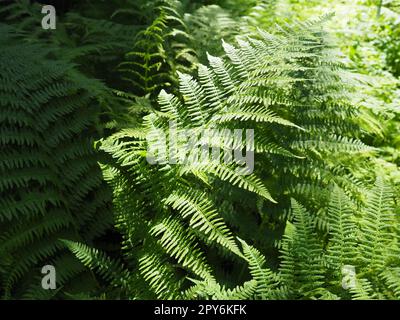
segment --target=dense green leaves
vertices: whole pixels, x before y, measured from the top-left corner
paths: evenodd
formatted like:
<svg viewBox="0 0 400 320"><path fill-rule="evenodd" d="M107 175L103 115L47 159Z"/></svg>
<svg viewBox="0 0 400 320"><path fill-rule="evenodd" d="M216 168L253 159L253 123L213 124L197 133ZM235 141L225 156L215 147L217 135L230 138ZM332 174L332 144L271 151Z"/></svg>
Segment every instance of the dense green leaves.
<svg viewBox="0 0 400 320"><path fill-rule="evenodd" d="M48 58L48 52L37 45L21 44L13 31L0 26L1 33L6 35L0 39L2 50L0 54L0 104L2 116L0 123L1 138L0 199L0 266L0 292L3 297L35 297L34 289L40 291L40 282L37 278L43 265L54 263L60 273L59 284L65 286L79 274L87 272L77 260L71 260L64 266L62 256L69 253L56 240L60 237L92 243L93 239L103 233L112 224L112 217L110 213L110 192L101 178L101 173L97 163L98 158L91 145L96 133L92 130L96 114L94 106L94 92L84 84L88 80L82 75L78 78L71 75L71 65L61 61L57 62Z"/></svg>
<svg viewBox="0 0 400 320"><path fill-rule="evenodd" d="M57 12L57 30L40 29L40 5L18 0L0 9L0 16L7 24L0 24L0 263L0 290L1 298L200 299L400 299L399 223L400 179L398 28L397 0L383 2L378 7L376 1L234 0L199 1L157 0L102 1L95 5L90 1L72 1ZM57 291L42 290L40 268L50 263L57 269Z"/></svg>

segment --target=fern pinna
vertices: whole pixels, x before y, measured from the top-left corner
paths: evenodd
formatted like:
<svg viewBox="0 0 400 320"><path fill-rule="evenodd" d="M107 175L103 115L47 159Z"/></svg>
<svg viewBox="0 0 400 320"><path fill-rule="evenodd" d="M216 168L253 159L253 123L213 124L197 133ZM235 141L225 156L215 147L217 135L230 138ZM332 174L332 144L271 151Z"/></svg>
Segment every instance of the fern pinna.
<svg viewBox="0 0 400 320"><path fill-rule="evenodd" d="M360 151L367 155L374 150L357 140L357 108L350 103L344 81L345 75L321 26L323 19L281 28L275 35L261 30L252 37L237 39L237 47L223 42L226 59L208 55L209 66L199 65L197 79L179 72L179 95L173 95L161 90L158 100L159 109L145 116L140 126L125 129L100 142L100 149L110 156L104 167L104 176L113 188L117 226L123 236L124 262L113 261L97 251L77 242L66 242L71 250L85 263L110 279L104 265L113 265L112 270L119 270L112 278L112 295L137 299L162 298L166 299L210 297L217 298L250 297L264 299L292 297L294 288L299 287L306 298L311 296L322 280L323 261L318 258L322 253L317 236L327 228L324 211L320 213L320 221L305 214L299 205L294 205L295 222L302 226L295 238L299 241L316 240L299 250L304 268L310 263L315 264L312 278L297 273L297 257L292 257L292 247L301 248L295 241L283 240L282 247L284 256L281 260L275 242L284 231L286 223L284 211L289 209L285 204L290 196L317 210L329 202L328 186L334 182L340 190L361 202L362 184L353 176L359 169L348 160L361 158ZM147 163L148 150L162 143L155 134L160 130L166 133L172 121L178 133L188 129L197 130L206 129L255 129L255 144L244 145L244 141L223 141L235 145L237 149L255 153L256 161L253 175L238 175L240 163L227 164L208 158L201 162L187 162L172 164L161 160L157 166ZM219 139L202 141L203 147L224 146ZM317 233L312 228L314 224L323 226ZM178 145L176 150L184 150L184 145ZM277 267L282 259L282 273ZM148 137L154 137L150 144Z"/></svg>
<svg viewBox="0 0 400 320"><path fill-rule="evenodd" d="M189 45L191 37L188 32L188 28L184 20L182 11L184 6L180 1L174 0L162 0L155 1L152 5L152 9L149 13L150 17L155 16L149 26L137 33L133 40L133 46L132 50L126 53L125 61L120 64L119 69L136 94L140 96L151 95L152 97L156 96L160 89L172 87L176 84L176 72L180 70L191 71L197 62L196 53ZM144 8L147 6L143 4L138 6Z"/></svg>
<svg viewBox="0 0 400 320"><path fill-rule="evenodd" d="M0 294L6 298L49 297L59 291L44 291L41 287L41 268L49 264L55 266L58 274L57 283L67 293L83 286L90 288L96 285L94 278L88 271L57 239L64 238L93 245L93 240L112 224L110 209L111 194L103 180L97 163L98 157L92 145L92 141L96 134L94 127L96 112L93 102L100 85L73 71L72 66L64 62L55 62L49 56L49 51L41 46L25 43L11 28L0 25L0 64L1 68L0 81L0 144L1 148L0 175Z"/></svg>
<svg viewBox="0 0 400 320"><path fill-rule="evenodd" d="M369 190L366 203L359 207L346 196L338 186L331 186L332 192L328 212L328 231L321 235L316 227L315 216L306 210L302 205L292 198L292 220L287 222L285 233L280 245L281 261L278 270L272 270L266 266L266 258L256 249L249 246L241 239L244 256L248 262L251 279L234 288L226 288L218 282L208 281L195 281L196 285L185 292L187 298L238 299L393 299L399 299L399 235L397 229L390 227L398 223L398 218L394 213L398 208L390 184L378 178L373 188Z"/></svg>

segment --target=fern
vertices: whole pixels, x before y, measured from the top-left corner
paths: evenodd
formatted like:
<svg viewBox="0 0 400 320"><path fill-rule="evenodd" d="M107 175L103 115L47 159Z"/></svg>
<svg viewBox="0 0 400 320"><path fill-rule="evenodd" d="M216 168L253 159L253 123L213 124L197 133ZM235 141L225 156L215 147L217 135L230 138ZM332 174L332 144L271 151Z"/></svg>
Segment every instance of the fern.
<svg viewBox="0 0 400 320"><path fill-rule="evenodd" d="M289 222L285 234L285 238L282 245L282 262L280 266L280 272L284 282L286 284L294 298L299 298L303 296L312 296L314 291L323 286L323 280L322 249L315 234L311 218L307 213L304 208L293 200L292 205L294 216L294 223L292 226Z"/></svg>
<svg viewBox="0 0 400 320"><path fill-rule="evenodd" d="M137 95L142 96L151 95L153 98L160 89L165 89L176 84L177 80L177 71L183 71L190 72L194 67L197 62L196 52L190 47L191 38L187 25L184 20L184 4L175 0L166 0L153 3L152 12L154 18L146 28L137 33L134 40L134 45L133 49L126 53L126 60L120 64L119 69L126 76L124 77L132 86L135 90Z"/></svg>
<svg viewBox="0 0 400 320"><path fill-rule="evenodd" d="M320 234L310 221L310 215L306 215L304 209L294 202L293 207L295 221L282 245L282 262L280 275L289 289L297 286L303 290L309 286L317 286L314 291L303 292L300 298L324 298L325 294L321 295L321 287L331 294L343 299L396 299L398 286L397 270L398 258L398 234L396 230L392 230L376 234L376 238L371 237L372 230L384 230L386 225L383 221L388 217L388 212L393 212L392 197L390 186L379 178L376 182L375 187L370 190L370 194L366 203L360 210L343 193L338 187L334 188L327 214L329 225L327 237ZM371 238L375 239L381 243L385 243L390 236L390 245L379 246L380 251L376 250L377 246L371 244ZM342 269L347 267L352 267L354 273L348 274ZM380 206L382 198L385 198L385 206ZM371 223L371 214L375 217L374 223ZM302 252L306 252L305 256L298 256ZM371 231L365 226L374 227Z"/></svg>
<svg viewBox="0 0 400 320"><path fill-rule="evenodd" d="M102 180L97 163L98 157L92 147L94 115L93 102L95 92L85 85L90 81L80 74L80 81L72 70L72 66L64 62L56 62L47 58L48 50L33 44L21 44L16 33L11 29L0 26L1 33L7 35L0 39L2 50L0 60L2 72L0 79L0 103L3 115L0 122L2 157L0 188L0 223L1 255L0 263L4 271L0 273L1 295L7 298L27 297L28 292L41 292L39 275L42 266L54 263L59 273L65 275L59 279L59 286L66 285L75 279L77 275L86 273L86 277L94 284L93 277L75 260L64 267L58 257L66 252L64 247L56 241L58 237L64 237L92 244L92 241L110 227L112 220L110 213L110 192ZM103 219L102 223L95 223L99 216Z"/></svg>
<svg viewBox="0 0 400 320"><path fill-rule="evenodd" d="M315 223L302 207L294 202L294 230L288 233L283 243L283 261L280 268L270 269L260 252L243 242L241 251L231 229L241 228L242 219L254 224L259 232L275 231L285 224L284 218L275 222L275 226L268 226L264 216L261 224L253 222L256 208L244 206L239 199L245 197L261 204L258 210L274 209L277 197L282 202L298 184L309 183L309 189L299 188L297 194L312 206L322 198L318 191L308 198L309 190L322 190L335 180L341 191L355 198L361 194L356 179L348 179L351 173L342 171L334 159L373 150L355 138L357 109L346 99L347 93L341 82L340 64L331 57L331 49L320 26L324 19L284 28L275 35L261 30L251 38L238 39L237 46L222 43L227 58L208 56L209 66L199 65L197 77L178 72L179 93L173 94L160 90L157 109L144 116L140 126L124 130L100 141L100 147L108 156L104 169L105 178L113 187L117 226L123 237L123 250L129 269L138 270L142 278L133 280L141 290L133 289L127 294L132 298L155 298L210 297L215 289L215 297L233 297L250 295L254 298L315 297L334 297L337 292L320 290L324 277L323 249L314 229ZM181 161L187 154L187 144L179 142L174 148L173 164L168 163L160 132L168 132L172 122L178 135L190 129L194 136L204 129L233 129L238 127L255 130L255 143L245 146L244 142L226 135L222 141L215 136L201 143L205 147L219 146L224 150L230 145L237 149L253 152L268 165L255 168L255 174L240 175L240 163L227 164L208 158L203 161ZM232 272L242 270L235 282L215 266L224 261L233 266ZM265 250L274 250L268 240L253 233L248 236ZM159 165L149 165L148 159ZM249 275L254 280L246 283ZM202 293L210 286L214 289ZM189 278L194 285L190 288ZM272 265L278 261L267 262Z"/></svg>

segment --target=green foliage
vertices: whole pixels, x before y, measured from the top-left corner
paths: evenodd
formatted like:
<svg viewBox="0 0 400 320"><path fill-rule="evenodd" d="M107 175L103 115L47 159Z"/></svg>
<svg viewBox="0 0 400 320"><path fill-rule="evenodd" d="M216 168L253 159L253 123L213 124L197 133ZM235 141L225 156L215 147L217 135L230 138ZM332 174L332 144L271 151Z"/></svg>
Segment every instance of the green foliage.
<svg viewBox="0 0 400 320"><path fill-rule="evenodd" d="M0 171L0 227L1 251L0 268L1 293L3 297L32 297L40 287L40 270L44 265L54 263L59 273L59 283L68 291L69 282L86 272L85 268L56 241L59 236L92 244L93 240L104 232L112 223L110 212L110 192L102 180L100 171L97 163L98 157L92 147L93 139L96 135L93 125L95 120L96 110L93 103L101 85L82 76L72 70L72 66L64 62L50 60L46 49L33 44L21 44L16 34L11 29L0 25L0 35L1 52L0 99L1 112L0 127L1 134L0 143L2 152ZM93 279L88 273L86 277L93 283Z"/></svg>
<svg viewBox="0 0 400 320"><path fill-rule="evenodd" d="M0 145L2 152L0 164L0 293L2 298L75 299L400 299L399 222L400 166L398 51L398 1L352 0L337 1L303 0L186 0L70 1L57 8L57 30L42 30L40 4L19 0L2 5L0 31ZM57 291L42 290L40 268L49 263L57 269ZM232 149L239 154L254 155L254 168L237 159L225 162ZM247 137L231 134L240 128ZM218 148L222 151L211 157L209 151ZM192 151L208 150L207 156ZM254 143L248 136L254 131Z"/></svg>
<svg viewBox="0 0 400 320"><path fill-rule="evenodd" d="M300 289L294 290L295 294L301 294L301 298L325 298L334 296L344 299L352 298L357 299L399 299L395 289L399 284L399 279L395 280L398 263L399 237L397 229L392 227L398 224L398 217L394 214L395 210L393 194L390 187L379 178L369 192L365 206L359 208L347 198L337 186L332 190L332 196L328 212L328 230L327 237L318 237L309 214L294 201L293 207L295 220L293 229L288 232L288 238L283 240L283 267L280 271L282 276L287 276L298 285ZM354 278L346 278L346 273L342 271L346 265L355 268ZM305 255L293 260L293 252L297 254L301 251ZM290 246L299 246L294 250L286 250ZM296 288L294 284L289 284L288 288ZM348 281L347 287L342 285ZM296 270L294 277L292 270Z"/></svg>
<svg viewBox="0 0 400 320"><path fill-rule="evenodd" d="M320 250L318 242L308 243L310 237L315 237L306 212L299 205L295 209L296 223L303 227L283 244L282 276L280 280L268 269L261 252L247 245L248 240L266 246L266 239L247 238L241 251L231 230L241 226L241 216L247 216L243 204L230 198L233 192L239 192L244 197L256 197L264 210L276 202L275 196L284 199L284 192L307 198L310 205L315 205L314 201L323 199L317 191L334 180L355 198L360 197L357 184L347 180L349 175L334 169L335 157L352 154L353 159L361 151L369 151L368 147L353 138L357 129L354 119L357 111L346 98L346 88L341 84L340 64L332 60L331 49L320 26L323 19L287 28L274 35L260 30L256 38L238 39L238 47L223 43L227 59L208 56L210 66L198 65L198 80L188 75L179 73L179 96L161 91L158 99L159 111L150 112L139 127L125 129L102 141L100 148L111 156L104 172L113 189L117 225L124 238L123 245L124 256L130 270L139 270L139 274L132 273L131 277L136 286L127 295L134 299L197 297L212 293L214 297L229 296L235 297L242 296L244 290L261 299L282 297L294 291L306 295L318 289L321 284L322 262L314 257ZM158 134L159 129L166 133L172 121L178 135L188 129L200 130L204 128L228 129L234 127L255 128L255 145L248 147L271 166L256 169L256 174L238 175L238 163L230 165L208 158L201 162L179 162L180 157L185 155L185 142L174 147L176 164L171 165L151 148L162 150L163 141ZM236 281L228 280L221 285L217 284L215 267L225 260L232 265L228 279L245 267L243 259L249 263L249 273L242 271ZM225 288L244 280L249 275L258 283L248 282L240 289L224 292ZM221 197L225 198L223 208L232 210L228 225L216 202ZM222 142L214 139L203 141L208 147L230 143L229 139ZM231 141L240 149L245 148L242 141ZM160 166L152 165L146 161L150 156ZM259 176L264 176L270 188L264 185ZM217 187L222 189L217 197L213 197ZM298 275L293 270L301 269L308 270ZM196 284L185 290L189 286L188 278ZM279 281L286 282L286 287L279 286ZM198 293L201 287L209 293ZM250 220L253 213L249 210L247 214ZM257 137L269 137L268 141ZM308 186L300 186L308 180Z"/></svg>
<svg viewBox="0 0 400 320"><path fill-rule="evenodd" d="M198 283L191 291L191 297L199 297L239 299L259 298L264 299L399 299L399 239L398 229L391 227L399 222L394 213L394 199L389 186L379 179L370 191L366 205L356 211L356 207L336 185L333 189L328 213L329 221L329 232L319 235L313 222L313 216L304 207L292 199L293 222L288 222L280 250L282 259L278 271L272 271L265 266L265 259L259 251L242 241L244 255L248 263L252 278L243 285L230 290L225 289L216 283ZM354 268L354 275L347 274L343 271L345 266Z"/></svg>
<svg viewBox="0 0 400 320"><path fill-rule="evenodd" d="M197 61L195 52L189 47L190 37L187 31L187 27L184 21L182 12L183 8L183 4L178 1L170 0L172 1L160 1L153 9L155 17L149 26L136 34L134 41L134 48L126 54L126 61L120 64L120 70L125 76L139 96L153 95L161 89L166 88L176 83L176 72L180 70L190 70Z"/></svg>

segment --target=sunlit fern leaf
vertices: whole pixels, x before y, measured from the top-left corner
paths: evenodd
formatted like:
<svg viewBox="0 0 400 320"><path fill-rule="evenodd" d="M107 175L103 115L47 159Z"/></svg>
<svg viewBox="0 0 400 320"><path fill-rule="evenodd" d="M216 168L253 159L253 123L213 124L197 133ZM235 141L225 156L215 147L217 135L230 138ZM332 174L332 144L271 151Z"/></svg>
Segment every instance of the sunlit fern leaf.
<svg viewBox="0 0 400 320"><path fill-rule="evenodd" d="M184 194L173 193L165 200L166 204L172 205L175 209L180 211L183 218L191 217L189 223L191 227L197 229L206 235L211 241L215 241L235 253L241 255L241 254L234 240L233 236L223 221L218 215L218 213L211 201L204 194L198 193L199 194L193 193L192 195L188 193Z"/></svg>
<svg viewBox="0 0 400 320"><path fill-rule="evenodd" d="M242 240L240 240L245 258L248 260L249 265L250 273L257 284L255 294L255 296L262 300L271 299L277 299L279 296L279 275L273 273L266 265L266 261L264 256L255 248L250 246Z"/></svg>

